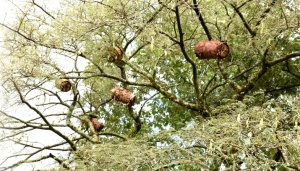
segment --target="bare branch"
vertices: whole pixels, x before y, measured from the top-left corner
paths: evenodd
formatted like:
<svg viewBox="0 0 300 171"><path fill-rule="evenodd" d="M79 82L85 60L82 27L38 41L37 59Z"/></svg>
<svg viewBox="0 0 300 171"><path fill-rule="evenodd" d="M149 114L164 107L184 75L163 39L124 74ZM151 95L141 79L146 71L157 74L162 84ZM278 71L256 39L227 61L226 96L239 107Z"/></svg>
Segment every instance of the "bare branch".
<svg viewBox="0 0 300 171"><path fill-rule="evenodd" d="M35 2L35 0L32 0L32 3L39 8L49 16L53 19L55 19L55 17L45 10L45 9Z"/></svg>
<svg viewBox="0 0 300 171"><path fill-rule="evenodd" d="M75 145L69 138L64 135L59 131L54 128L51 124L43 115L39 110L32 106L31 105L31 104L26 101L17 85L15 81L14 80L10 80L12 81L14 86L17 91L22 102L23 103L25 104L37 114L41 117L44 122L49 126L49 129L58 135L62 138L66 140L69 143L73 150L76 150L76 146Z"/></svg>

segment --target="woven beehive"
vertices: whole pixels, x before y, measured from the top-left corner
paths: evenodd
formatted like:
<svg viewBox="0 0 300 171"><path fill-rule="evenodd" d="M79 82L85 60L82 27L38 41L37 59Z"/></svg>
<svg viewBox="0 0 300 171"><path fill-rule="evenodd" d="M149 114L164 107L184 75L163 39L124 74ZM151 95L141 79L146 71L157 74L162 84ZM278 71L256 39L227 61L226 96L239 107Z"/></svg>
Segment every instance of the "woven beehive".
<svg viewBox="0 0 300 171"><path fill-rule="evenodd" d="M67 79L59 79L55 81L55 86L59 89L64 92L67 92L71 89L72 85L71 81Z"/></svg>
<svg viewBox="0 0 300 171"><path fill-rule="evenodd" d="M136 97L135 96L133 93L121 87L117 87L119 86L115 87L115 88L111 90L111 98L126 104L130 105L134 105Z"/></svg>
<svg viewBox="0 0 300 171"><path fill-rule="evenodd" d="M104 47L100 49L102 54L102 57L107 59L108 62L111 62L118 66L123 66L125 64L123 60L122 62L123 54L123 53L121 49L117 47L112 47L106 46L108 47Z"/></svg>
<svg viewBox="0 0 300 171"><path fill-rule="evenodd" d="M218 41L204 41L196 44L194 48L194 51L196 55L199 59L215 59L219 58L219 59L228 57L229 51L229 47L226 42Z"/></svg>
<svg viewBox="0 0 300 171"><path fill-rule="evenodd" d="M104 127L104 125L95 118L93 117L89 117L89 119L92 123L95 131L98 132L100 132Z"/></svg>

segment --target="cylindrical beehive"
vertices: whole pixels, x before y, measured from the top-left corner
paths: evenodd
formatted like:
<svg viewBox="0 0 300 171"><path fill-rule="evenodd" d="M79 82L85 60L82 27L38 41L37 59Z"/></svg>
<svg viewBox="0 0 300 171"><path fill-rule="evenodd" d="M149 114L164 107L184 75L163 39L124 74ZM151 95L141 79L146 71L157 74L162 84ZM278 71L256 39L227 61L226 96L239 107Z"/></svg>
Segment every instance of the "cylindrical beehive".
<svg viewBox="0 0 300 171"><path fill-rule="evenodd" d="M194 50L194 51L196 55L199 59L215 59L220 58L218 59L225 58L226 58L229 53L229 47L226 42L218 41L202 41L204 42L199 42L195 45Z"/></svg>
<svg viewBox="0 0 300 171"><path fill-rule="evenodd" d="M57 81L56 79L55 85L57 88L64 92L67 92L71 89L72 85L71 81L70 81L67 79L58 79Z"/></svg>
<svg viewBox="0 0 300 171"><path fill-rule="evenodd" d="M121 49L117 47L112 47L106 46L108 47L104 47L100 49L102 54L103 59L104 58L108 58L107 59L108 62L112 62L118 66L123 66L125 64L123 60L122 62L123 54L123 53Z"/></svg>
<svg viewBox="0 0 300 171"><path fill-rule="evenodd" d="M130 105L134 105L136 97L135 96L133 93L121 87L117 87L119 86L115 87L115 88L111 90L111 98L112 98L123 103Z"/></svg>
<svg viewBox="0 0 300 171"><path fill-rule="evenodd" d="M104 125L95 118L93 117L89 117L89 119L92 123L94 127L94 129L96 132L100 132L104 127Z"/></svg>

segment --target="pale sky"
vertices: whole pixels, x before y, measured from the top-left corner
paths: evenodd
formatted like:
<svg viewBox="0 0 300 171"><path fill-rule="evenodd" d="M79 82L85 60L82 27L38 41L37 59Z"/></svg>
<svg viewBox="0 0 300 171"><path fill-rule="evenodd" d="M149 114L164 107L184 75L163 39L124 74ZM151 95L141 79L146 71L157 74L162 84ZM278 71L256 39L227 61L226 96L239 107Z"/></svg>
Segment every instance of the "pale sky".
<svg viewBox="0 0 300 171"><path fill-rule="evenodd" d="M1 21L2 23L5 16L9 11L11 6L11 3L7 0L0 0L0 15Z"/></svg>
<svg viewBox="0 0 300 171"><path fill-rule="evenodd" d="M0 0L0 23L11 23L16 19L16 15L15 15L18 11L18 6L29 0ZM0 146L1 153L0 154L0 162L2 162L6 155L7 156L8 156L16 151L19 148L13 143L7 143L5 144L1 143ZM0 25L0 61L2 57L1 55L3 51L2 47L1 46L3 42L3 27L2 29ZM26 165L28 166L19 167L17 170L28 171L39 166L30 165ZM5 99L0 97L0 109L2 110L6 110L6 108L10 105L4 104L6 103ZM44 4L43 1L48 2L50 2L46 4L56 4L57 6L57 3L53 3L49 1L53 1L57 2L60 0L36 0L36 2L42 5ZM2 77L0 77L0 96L2 96L2 92L6 90L2 87L2 85L5 80L1 80ZM8 110L14 114L20 113L20 108L19 109L13 108L11 108ZM52 136L48 136L43 139L45 141L51 141ZM42 162L44 163L39 163L42 165L47 167L48 162ZM28 110L21 109L24 112L29 113L31 112L27 109ZM2 67L0 62L0 69ZM50 162L53 163L53 161Z"/></svg>
<svg viewBox="0 0 300 171"><path fill-rule="evenodd" d="M22 4L23 0L0 0L0 23L10 23L17 17L14 15L17 11L17 9L16 5ZM2 34L0 31L0 38L2 38Z"/></svg>
<svg viewBox="0 0 300 171"><path fill-rule="evenodd" d="M16 9L14 5L13 4L15 0L0 0L0 23L4 23L11 22L15 19L15 17L14 13L16 13ZM3 42L3 28L0 27L0 61L2 57L1 54L2 54L3 50L1 47L1 46ZM2 91L5 91L2 86L2 85L5 80L0 80L0 95L2 95ZM4 104L2 103L5 103L4 98L0 98L0 107L3 107ZM2 64L0 62L0 70L2 66L1 66Z"/></svg>

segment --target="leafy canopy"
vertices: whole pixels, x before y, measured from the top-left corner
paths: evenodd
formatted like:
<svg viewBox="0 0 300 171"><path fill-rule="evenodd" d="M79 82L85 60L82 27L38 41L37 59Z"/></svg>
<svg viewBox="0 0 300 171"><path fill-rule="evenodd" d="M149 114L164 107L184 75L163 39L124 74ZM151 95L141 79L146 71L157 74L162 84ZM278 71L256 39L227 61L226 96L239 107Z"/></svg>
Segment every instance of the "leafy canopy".
<svg viewBox="0 0 300 171"><path fill-rule="evenodd" d="M284 170L299 169L299 101L299 58L300 54L299 19L300 3L293 0L222 0L218 1L204 0L142 0L138 1L122 0L94 0L38 1L33 0L17 5L19 11L14 22L5 21L0 23L1 28L5 33L1 57L2 87L9 104L6 108L1 109L1 143L13 142L16 146L16 151L1 162L1 170L23 167L28 163L37 163L41 161L54 162L53 169L80 170L206 170L233 169ZM226 41L230 48L230 53L226 59L198 59L193 51L196 42L214 40ZM124 104L116 99L112 99L110 92L116 86L121 86L136 96L135 105ZM54 84L59 79L70 80L72 91L62 93ZM97 117L105 126L104 130L97 132L87 117ZM48 135L55 138L46 142L42 139ZM34 139L36 133L43 136ZM122 57L121 61L114 57ZM51 9L51 5L58 5Z"/></svg>

